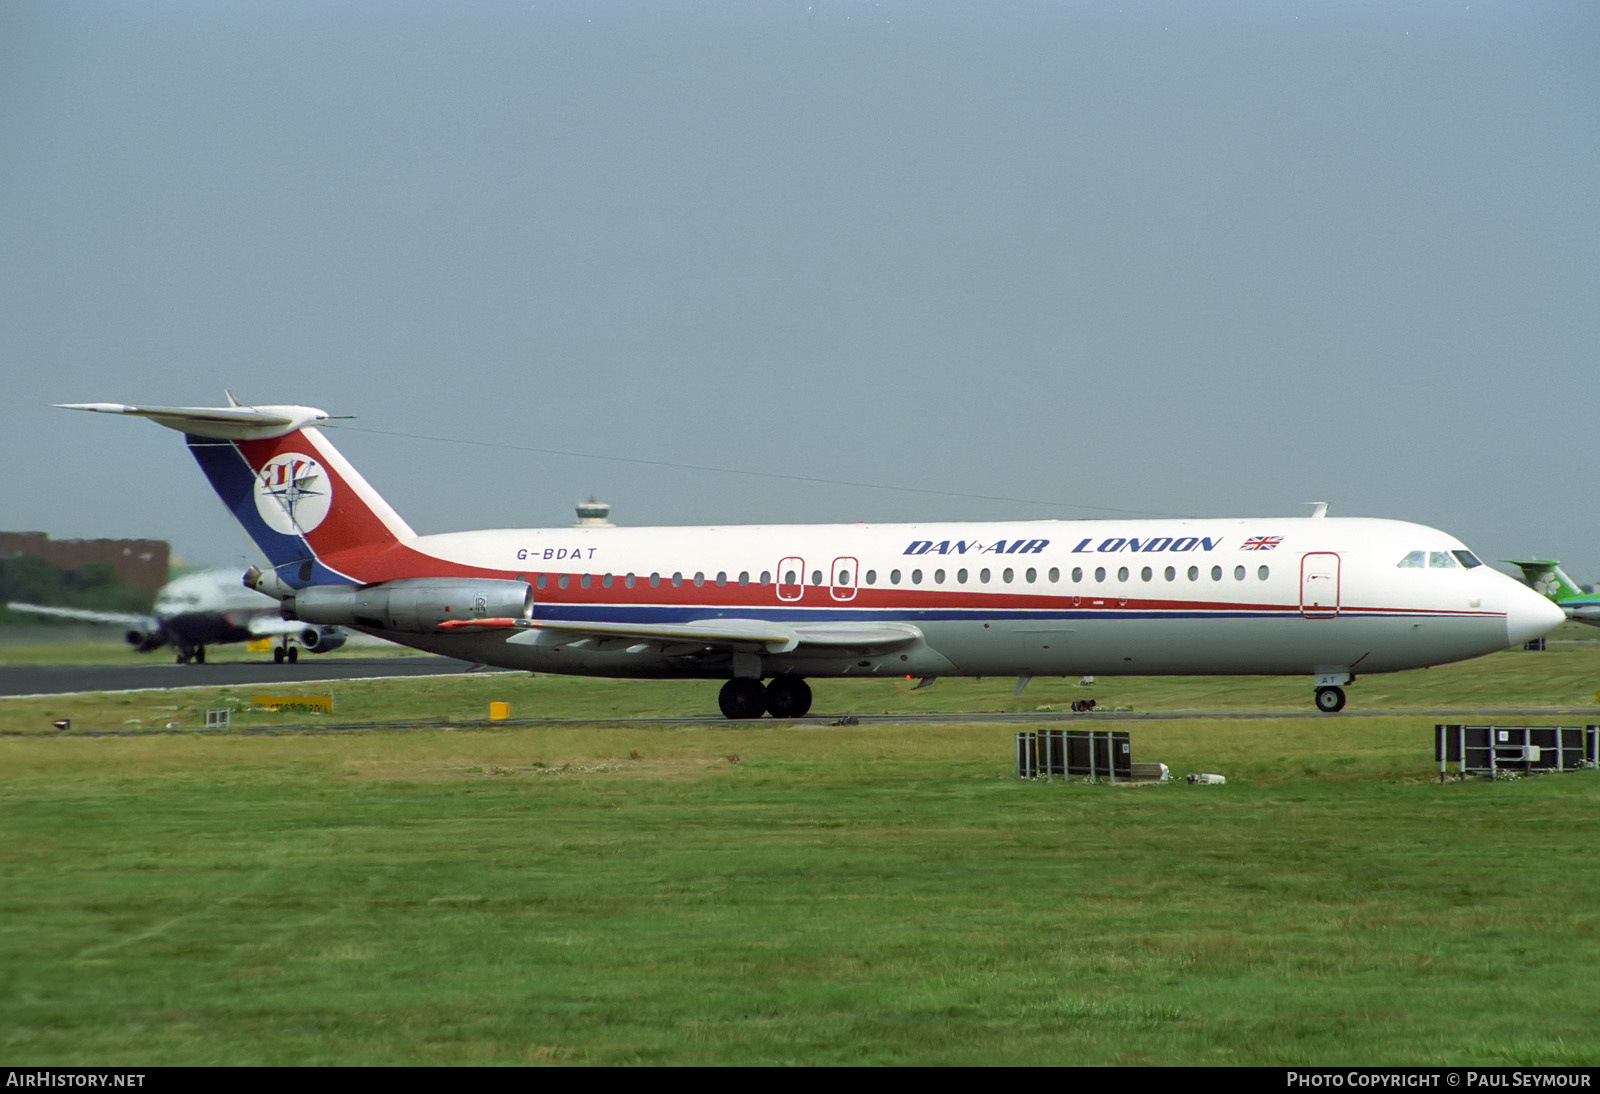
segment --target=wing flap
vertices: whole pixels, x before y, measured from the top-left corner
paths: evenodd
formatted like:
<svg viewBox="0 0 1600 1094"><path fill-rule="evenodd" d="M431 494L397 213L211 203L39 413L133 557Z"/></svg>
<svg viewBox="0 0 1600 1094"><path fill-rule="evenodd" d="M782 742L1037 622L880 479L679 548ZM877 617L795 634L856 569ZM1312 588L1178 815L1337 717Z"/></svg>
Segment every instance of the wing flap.
<svg viewBox="0 0 1600 1094"><path fill-rule="evenodd" d="M767 621L744 619L710 619L678 624L639 624L596 621L536 620L516 620L516 627L520 632L507 640L513 643L531 645L569 645L585 639L630 639L647 642L690 643L696 647L711 646L724 648L757 649L771 653L789 652L800 643L792 628Z"/></svg>
<svg viewBox="0 0 1600 1094"><path fill-rule="evenodd" d="M771 654L790 653L810 646L835 651L846 649L873 650L913 644L922 638L921 630L909 624L892 622L844 621L790 625L767 620L717 618L678 623L644 624L573 620L505 620L519 632L506 640L512 643L543 646L570 645L608 640L627 640L657 646L670 655L693 653L708 647Z"/></svg>

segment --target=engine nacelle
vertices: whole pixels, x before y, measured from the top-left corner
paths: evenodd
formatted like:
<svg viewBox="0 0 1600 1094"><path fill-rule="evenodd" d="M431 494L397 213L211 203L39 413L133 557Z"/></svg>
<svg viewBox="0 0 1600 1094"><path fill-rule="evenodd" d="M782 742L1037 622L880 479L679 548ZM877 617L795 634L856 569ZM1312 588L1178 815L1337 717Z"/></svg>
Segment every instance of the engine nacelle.
<svg viewBox="0 0 1600 1094"><path fill-rule="evenodd" d="M500 579L445 578L395 579L368 586L344 585L319 585L297 590L282 598L284 617L310 623L425 634L446 621L491 618L530 618L533 606L533 590L526 582Z"/></svg>
<svg viewBox="0 0 1600 1094"><path fill-rule="evenodd" d="M324 653L331 652L345 645L348 638L347 632L343 628L332 626L323 627L307 626L296 637L299 644L312 653Z"/></svg>
<svg viewBox="0 0 1600 1094"><path fill-rule="evenodd" d="M132 626L125 633L125 640L135 651L143 653L158 649L167 644L167 639L159 627Z"/></svg>

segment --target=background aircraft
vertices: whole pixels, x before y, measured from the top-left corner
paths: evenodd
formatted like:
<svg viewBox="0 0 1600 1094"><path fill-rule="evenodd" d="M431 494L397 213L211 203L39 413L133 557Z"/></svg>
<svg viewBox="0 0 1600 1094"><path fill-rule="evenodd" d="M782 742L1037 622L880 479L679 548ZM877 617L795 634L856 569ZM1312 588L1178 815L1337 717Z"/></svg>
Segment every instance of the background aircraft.
<svg viewBox="0 0 1600 1094"><path fill-rule="evenodd" d="M1565 574L1556 560L1505 560L1521 569L1529 585L1560 607L1569 619L1600 627L1600 595L1585 592Z"/></svg>
<svg viewBox="0 0 1600 1094"><path fill-rule="evenodd" d="M597 676L722 678L719 706L728 717L801 717L811 706L808 677L1016 675L1021 688L1032 675L1306 674L1320 710L1339 711L1356 672L1388 672L1473 658L1539 637L1564 620L1555 606L1436 529L1399 521L1353 518L1180 519L696 528L572 528L417 535L315 427L327 413L296 405L243 406L230 394L226 407L144 407L110 403L72 404L66 408L145 417L180 432L214 488L273 566L250 574L250 585L279 599L287 618L355 629L413 647L501 667Z"/></svg>
<svg viewBox="0 0 1600 1094"><path fill-rule="evenodd" d="M9 602L7 607L14 611L124 627L127 643L141 653L174 646L178 663L204 663L206 646L265 638L281 639L274 649L274 661L296 661L299 652L294 642L318 654L342 647L348 635L341 627L312 625L283 619L279 601L243 586L238 570L220 569L191 573L175 579L160 589L149 615Z"/></svg>

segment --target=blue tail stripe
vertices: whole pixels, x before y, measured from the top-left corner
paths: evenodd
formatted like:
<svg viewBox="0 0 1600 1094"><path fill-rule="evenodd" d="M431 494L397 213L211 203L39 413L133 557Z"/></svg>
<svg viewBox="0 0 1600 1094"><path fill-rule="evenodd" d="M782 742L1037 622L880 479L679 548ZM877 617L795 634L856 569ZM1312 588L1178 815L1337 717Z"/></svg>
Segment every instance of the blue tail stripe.
<svg viewBox="0 0 1600 1094"><path fill-rule="evenodd" d="M219 497L286 583L297 588L319 584L348 583L350 579L322 565L304 537L279 532L268 526L257 510L254 492L256 473L232 442L186 434L188 447Z"/></svg>

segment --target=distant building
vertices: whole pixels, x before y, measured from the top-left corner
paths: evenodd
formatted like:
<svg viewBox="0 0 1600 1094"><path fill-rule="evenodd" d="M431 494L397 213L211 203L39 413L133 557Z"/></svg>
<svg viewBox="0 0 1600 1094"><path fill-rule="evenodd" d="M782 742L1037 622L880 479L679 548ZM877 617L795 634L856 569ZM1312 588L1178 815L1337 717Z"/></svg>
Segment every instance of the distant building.
<svg viewBox="0 0 1600 1094"><path fill-rule="evenodd" d="M0 532L0 559L25 554L42 559L66 571L72 571L90 563L109 563L118 578L130 584L155 592L169 581L170 547L166 541L138 539L51 540L45 532Z"/></svg>
<svg viewBox="0 0 1600 1094"><path fill-rule="evenodd" d="M597 501L592 494L587 501L578 503L576 509L578 518L573 527L611 527L615 526L608 519L611 507L609 503Z"/></svg>

